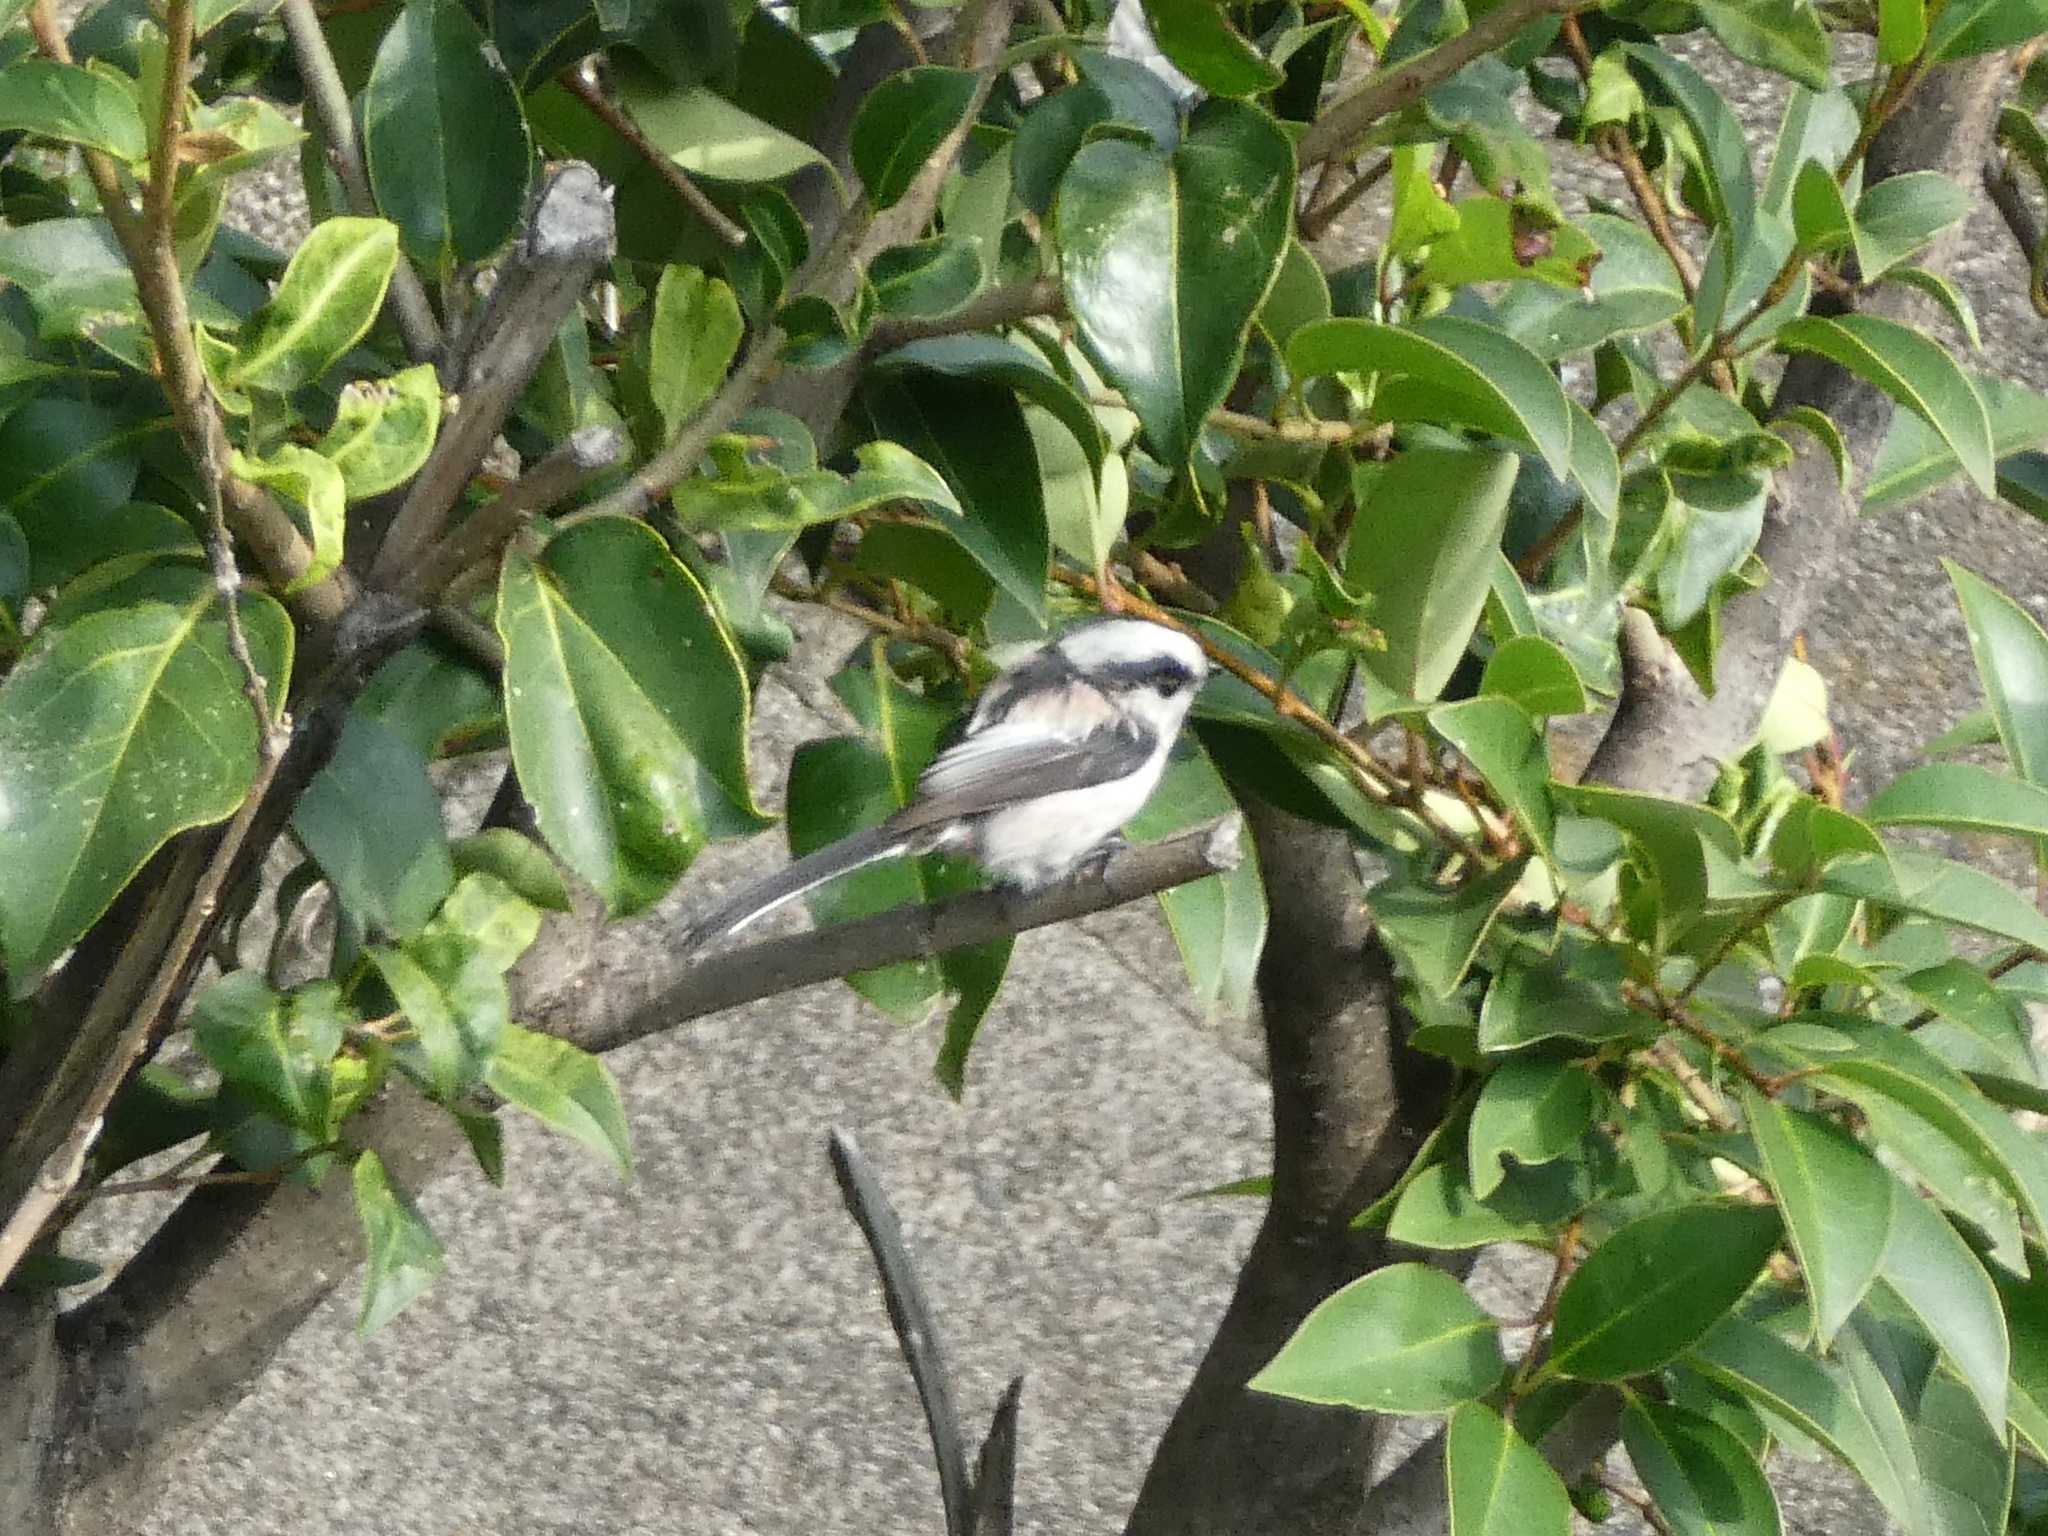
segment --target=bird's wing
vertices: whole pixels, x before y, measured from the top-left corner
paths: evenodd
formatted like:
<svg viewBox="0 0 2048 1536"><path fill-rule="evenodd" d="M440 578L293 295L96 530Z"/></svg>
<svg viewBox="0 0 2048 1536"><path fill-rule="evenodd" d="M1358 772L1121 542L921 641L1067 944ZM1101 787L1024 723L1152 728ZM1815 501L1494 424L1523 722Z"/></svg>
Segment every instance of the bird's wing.
<svg viewBox="0 0 2048 1536"><path fill-rule="evenodd" d="M1064 738L1049 735L1043 725L1015 719L978 730L938 756L920 777L917 798L889 823L905 831L992 811L1051 794L1101 784L1135 772L1148 758L1154 746L1111 711L1107 720L1086 734Z"/></svg>

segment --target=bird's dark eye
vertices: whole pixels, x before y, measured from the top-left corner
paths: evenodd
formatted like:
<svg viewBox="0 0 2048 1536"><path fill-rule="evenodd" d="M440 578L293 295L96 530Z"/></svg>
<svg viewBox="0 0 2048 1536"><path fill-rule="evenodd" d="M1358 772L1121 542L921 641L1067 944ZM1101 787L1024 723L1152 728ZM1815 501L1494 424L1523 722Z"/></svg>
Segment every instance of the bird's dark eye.
<svg viewBox="0 0 2048 1536"><path fill-rule="evenodd" d="M1191 680L1191 673L1181 662L1170 658L1161 658L1152 668L1148 682L1163 697L1170 696L1186 687Z"/></svg>

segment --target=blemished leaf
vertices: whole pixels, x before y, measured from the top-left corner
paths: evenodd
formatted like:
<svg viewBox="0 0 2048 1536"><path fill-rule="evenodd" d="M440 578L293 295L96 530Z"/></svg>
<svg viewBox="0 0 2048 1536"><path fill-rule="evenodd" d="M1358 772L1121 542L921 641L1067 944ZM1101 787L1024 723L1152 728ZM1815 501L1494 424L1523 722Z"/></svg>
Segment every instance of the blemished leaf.
<svg viewBox="0 0 2048 1536"><path fill-rule="evenodd" d="M1685 118L1697 146L1706 206L1700 210L1711 224L1725 227L1738 248L1746 244L1755 215L1756 192L1752 168L1739 122L1721 97L1691 66L1661 49L1647 44L1625 44L1628 56Z"/></svg>
<svg viewBox="0 0 2048 1536"><path fill-rule="evenodd" d="M362 98L364 155L377 206L398 223L409 255L438 271L487 258L514 235L524 209L532 161L530 137L516 87L460 0L408 0L378 49Z"/></svg>
<svg viewBox="0 0 2048 1536"><path fill-rule="evenodd" d="M1973 763L1951 761L1926 764L1909 770L1880 790L1864 813L1876 825L1917 825L2034 838L2048 838L2048 789Z"/></svg>
<svg viewBox="0 0 2048 1536"><path fill-rule="evenodd" d="M982 288L983 272L979 251L971 241L958 237L943 237L887 248L876 257L867 271L882 313L903 318L936 319L956 313Z"/></svg>
<svg viewBox="0 0 2048 1536"><path fill-rule="evenodd" d="M1502 1063L1485 1081L1473 1110L1468 1136L1470 1189L1482 1201L1498 1189L1504 1177L1503 1157L1511 1157L1522 1166L1535 1166L1561 1158L1577 1146L1597 1108L1594 1080L1579 1064L1538 1056L1516 1056Z"/></svg>
<svg viewBox="0 0 2048 1536"><path fill-rule="evenodd" d="M1584 684L1566 654L1552 642L1538 635L1518 635L1499 646L1488 660L1481 679L1481 694L1509 699L1537 718L1581 713L1590 707Z"/></svg>
<svg viewBox="0 0 2048 1536"><path fill-rule="evenodd" d="M1428 144L1398 145L1391 152L1392 218L1386 245L1390 254L1406 256L1457 229L1459 216L1436 184L1434 163Z"/></svg>
<svg viewBox="0 0 2048 1536"><path fill-rule="evenodd" d="M329 763L306 789L294 813L293 828L308 855L321 867L346 911L373 932L406 938L423 928L453 886L454 874L444 833L439 798L427 776L425 757L393 728L372 716L352 711Z"/></svg>
<svg viewBox="0 0 2048 1536"><path fill-rule="evenodd" d="M1819 353L1870 383L1928 422L1947 444L1976 485L1988 496L1995 494L1991 426L1983 404L1967 376L1942 346L1903 324L1872 315L1848 314L1832 318L1809 316L1791 321L1778 333L1777 344L1788 350Z"/></svg>
<svg viewBox="0 0 2048 1536"><path fill-rule="evenodd" d="M1544 738L1534 719L1512 700L1485 695L1431 710L1428 718L1431 727L1458 749L1493 789L1537 852L1548 855L1555 835L1555 813L1548 791L1549 767Z"/></svg>
<svg viewBox="0 0 2048 1536"><path fill-rule="evenodd" d="M1251 1006L1258 964L1267 936L1268 910L1252 843L1247 836L1242 843L1243 860L1232 870L1162 892L1159 900L1182 957L1197 1008L1241 1018ZM1168 766L1159 788L1125 830L1134 843L1154 841L1235 810L1236 801L1208 757L1191 743Z"/></svg>
<svg viewBox="0 0 2048 1536"><path fill-rule="evenodd" d="M317 225L294 254L273 297L244 325L224 379L233 388L285 394L319 377L362 338L378 314L398 258L398 227L383 219L336 217Z"/></svg>
<svg viewBox="0 0 2048 1536"><path fill-rule="evenodd" d="M1623 1439L1631 1461L1658 1510L1676 1536L1775 1536L1783 1529L1775 1496L1754 1453L1726 1428L1701 1413L1630 1394L1622 1418Z"/></svg>
<svg viewBox="0 0 2048 1536"><path fill-rule="evenodd" d="M441 1273L445 1261L439 1243L413 1203L393 1185L377 1152L364 1150L356 1159L352 1176L355 1203L364 1235L367 1263L358 1332L365 1336L380 1329L426 1290Z"/></svg>
<svg viewBox="0 0 2048 1536"><path fill-rule="evenodd" d="M1882 1280L1904 1301L1971 1391L1992 1424L2006 1423L2011 1349L1997 1288L1971 1249L1939 1210L1898 1178L1889 1178L1893 1209L1889 1237L1879 1271Z"/></svg>
<svg viewBox="0 0 2048 1536"><path fill-rule="evenodd" d="M943 142L955 131L976 95L977 77L975 71L922 65L886 77L864 99L851 129L850 154L871 205L881 209L895 205Z"/></svg>
<svg viewBox="0 0 2048 1536"><path fill-rule="evenodd" d="M548 910L566 912L572 909L571 892L559 871L540 845L511 828L491 827L449 844L452 866L457 873L484 873L495 877L529 903Z"/></svg>
<svg viewBox="0 0 2048 1536"><path fill-rule="evenodd" d="M338 987L325 981L289 998L272 990L259 972L245 970L228 973L202 992L193 1009L193 1041L227 1085L263 1111L319 1140L328 1136L329 1106L328 1069L343 1041L346 1022Z"/></svg>
<svg viewBox="0 0 2048 1536"><path fill-rule="evenodd" d="M1867 188L1857 202L1853 230L1860 274L1865 281L1873 281L1937 238L1942 232L1966 217L1972 204L1969 195L1953 179L1935 171L1917 171L1888 177Z"/></svg>
<svg viewBox="0 0 2048 1536"><path fill-rule="evenodd" d="M315 450L340 472L346 500L352 503L391 490L412 478L430 454L440 423L443 396L432 364L422 364L382 379L353 381L340 392L334 422Z"/></svg>
<svg viewBox="0 0 2048 1536"><path fill-rule="evenodd" d="M1451 1415L1445 1449L1449 1536L1568 1536L1573 1524L1569 1493L1549 1463L1494 1409L1476 1401L1460 1405Z"/></svg>
<svg viewBox="0 0 2048 1536"><path fill-rule="evenodd" d="M1381 420L1458 421L1535 449L1560 479L1570 472L1573 426L1569 404L1551 370L1519 343L1493 328L1446 313L1399 328L1357 318L1340 318L1301 327L1289 343L1286 362L1299 379L1343 372L1383 375L1373 412Z"/></svg>
<svg viewBox="0 0 2048 1536"><path fill-rule="evenodd" d="M1216 99L1196 110L1183 143L1171 155L1115 137L1084 144L1062 180L1052 219L1061 254L1061 282L1083 349L1139 415L1149 447L1161 462L1176 469L1188 461L1208 413L1220 405L1238 371L1247 333L1281 265L1288 239L1295 174L1292 144L1276 122L1252 106ZM1228 220L1202 216L1201 209L1232 208Z"/></svg>
<svg viewBox="0 0 2048 1536"><path fill-rule="evenodd" d="M649 388L666 434L672 438L720 386L737 350L744 328L737 299L728 284L693 267L671 265L663 271L655 291L650 339Z"/></svg>
<svg viewBox="0 0 2048 1536"><path fill-rule="evenodd" d="M1865 506L1871 510L1912 499L1959 474L1961 466L1950 446L1918 414L1896 411L1865 483ZM1990 420L1993 452L2000 457L1999 474L2002 480L2020 453L2048 440L2048 396L1984 371L1970 375Z"/></svg>
<svg viewBox="0 0 2048 1536"><path fill-rule="evenodd" d="M1685 290L1667 254L1650 233L1631 221L1595 212L1579 223L1603 254L1591 272L1590 293L1581 294L1549 285L1516 283L1497 307L1497 319L1504 330L1545 362L1589 351L1606 341L1661 326L1686 308Z"/></svg>
<svg viewBox="0 0 2048 1536"><path fill-rule="evenodd" d="M41 137L100 150L128 162L142 161L148 154L148 139L136 97L119 82L90 68L27 57L0 70L0 130L20 130Z"/></svg>
<svg viewBox="0 0 2048 1536"><path fill-rule="evenodd" d="M1480 282L1529 279L1576 292L1588 285L1602 254L1583 229L1567 222L1548 229L1525 225L1525 216L1507 199L1483 195L1462 200L1453 207L1458 216L1457 226L1434 241L1417 277L1422 282L1448 287Z"/></svg>
<svg viewBox="0 0 2048 1536"><path fill-rule="evenodd" d="M285 590L285 596L322 581L341 564L346 528L346 490L342 471L318 452L292 443L282 443L261 459L252 458L238 448L231 451L229 468L237 477L273 491L296 513L301 532L306 535L312 551L312 561Z"/></svg>
<svg viewBox="0 0 2048 1536"><path fill-rule="evenodd" d="M1606 1238L1571 1276L1558 1300L1549 1370L1583 1380L1615 1380L1649 1371L1685 1352L1740 1301L1783 1236L1782 1224L1774 1208L1717 1199L1690 1203L1642 1216Z"/></svg>
<svg viewBox="0 0 2048 1536"><path fill-rule="evenodd" d="M1450 1275L1420 1263L1390 1265L1345 1286L1310 1313L1276 1357L1249 1382L1251 1389L1310 1402L1392 1413L1436 1413L1480 1398L1498 1383L1504 1367L1497 1325Z"/></svg>
<svg viewBox="0 0 2048 1536"><path fill-rule="evenodd" d="M450 1103L480 1082L509 1025L509 993L496 957L471 939L446 928L436 928L401 946L371 948L367 953L414 1035L397 1047L398 1059L434 1097Z"/></svg>
<svg viewBox="0 0 2048 1536"><path fill-rule="evenodd" d="M1375 594L1373 622L1385 637L1385 649L1361 653L1365 667L1401 697L1435 699L1454 672L1483 610L1518 465L1514 455L1492 451L1418 448L1391 459L1373 481L1355 518L1343 575L1355 587Z"/></svg>
<svg viewBox="0 0 2048 1536"><path fill-rule="evenodd" d="M1814 6L1804 0L1706 0L1699 9L1716 38L1736 57L1751 65L1783 74L1815 91L1827 90L1830 85L1831 46Z"/></svg>
<svg viewBox="0 0 2048 1536"><path fill-rule="evenodd" d="M0 825L0 955L18 986L34 977L85 932L145 861L175 833L230 816L253 781L257 758L255 724L210 574L197 567L159 563L96 592L78 611L59 609L0 687L0 803L15 809ZM291 664L293 631L285 611L268 597L245 590L238 599L241 624L274 709L282 706Z"/></svg>
<svg viewBox="0 0 2048 1536"><path fill-rule="evenodd" d="M1146 0L1144 11L1155 41L1168 60L1203 90L1220 97L1245 97L1259 94L1281 84L1283 74L1231 26L1222 0Z"/></svg>
<svg viewBox="0 0 2048 1536"><path fill-rule="evenodd" d="M1860 1475L1882 1506L1911 1531L1920 1527L1920 1502L1886 1448L1871 1420L1837 1370L1803 1352L1760 1325L1736 1316L1723 1321L1694 1346L1686 1360L1709 1378L1771 1412L1834 1453Z"/></svg>
<svg viewBox="0 0 2048 1536"><path fill-rule="evenodd" d="M601 1059L568 1042L514 1025L507 1028L485 1071L485 1084L494 1092L558 1132L589 1149L609 1165L622 1182L632 1178L631 1139L617 1085Z"/></svg>
<svg viewBox="0 0 2048 1536"><path fill-rule="evenodd" d="M1877 1273L1890 1232L1893 1179L1867 1151L1825 1117L1790 1108L1745 1089L1742 1102L1762 1160L1765 1179L1776 1196L1812 1302L1818 1343L1824 1350L1859 1303Z"/></svg>
<svg viewBox="0 0 2048 1536"><path fill-rule="evenodd" d="M614 84L621 104L651 141L688 173L726 182L779 182L810 166L830 167L816 149L802 139L749 112L704 85L679 90L648 70L619 71Z"/></svg>
<svg viewBox="0 0 2048 1536"><path fill-rule="evenodd" d="M1521 867L1518 862L1448 888L1425 884L1398 875L1372 888L1366 899L1380 933L1405 960L1423 985L1440 998L1451 995L1461 983L1490 926L1520 878Z"/></svg>
<svg viewBox="0 0 2048 1536"><path fill-rule="evenodd" d="M2009 761L2020 777L2034 784L2048 783L2048 634L2019 603L1957 563L1944 560L1963 613L1977 672Z"/></svg>

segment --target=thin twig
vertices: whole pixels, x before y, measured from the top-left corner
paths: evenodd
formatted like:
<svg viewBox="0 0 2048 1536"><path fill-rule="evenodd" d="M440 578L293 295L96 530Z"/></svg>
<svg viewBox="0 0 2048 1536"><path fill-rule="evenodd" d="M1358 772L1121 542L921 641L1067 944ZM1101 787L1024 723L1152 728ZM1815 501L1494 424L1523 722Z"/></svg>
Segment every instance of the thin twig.
<svg viewBox="0 0 2048 1536"><path fill-rule="evenodd" d="M1357 174L1341 189L1323 201L1308 208L1299 218L1299 236L1305 242L1312 242L1318 239L1367 192L1388 176L1392 166L1391 154L1383 156L1366 170ZM1332 160L1325 163L1326 171L1338 162ZM1319 178L1318 193L1322 187Z"/></svg>
<svg viewBox="0 0 2048 1536"><path fill-rule="evenodd" d="M150 181L145 200L144 222L151 235L169 241L174 212L179 141L183 131L187 80L190 73L194 30L193 5L190 0L172 0L165 13L166 38L162 85L154 140L150 146Z"/></svg>
<svg viewBox="0 0 2048 1536"><path fill-rule="evenodd" d="M1037 279L988 289L951 314L929 318L886 318L877 322L863 349L872 356L915 341L976 331L1008 329L1030 318L1061 315L1064 310L1064 298L1058 281L1051 278Z"/></svg>
<svg viewBox="0 0 2048 1536"><path fill-rule="evenodd" d="M970 677L972 648L964 638L941 625L928 623L911 615L896 615L856 601L839 588L819 586L811 589L777 571L770 579L770 590L787 599L823 607L853 619L889 637L924 645L939 652L962 679Z"/></svg>
<svg viewBox="0 0 2048 1536"><path fill-rule="evenodd" d="M606 95L589 74L586 62L563 71L556 79L644 161L657 171L688 209L730 247L743 247L749 234L719 209L670 156L654 143L632 118Z"/></svg>

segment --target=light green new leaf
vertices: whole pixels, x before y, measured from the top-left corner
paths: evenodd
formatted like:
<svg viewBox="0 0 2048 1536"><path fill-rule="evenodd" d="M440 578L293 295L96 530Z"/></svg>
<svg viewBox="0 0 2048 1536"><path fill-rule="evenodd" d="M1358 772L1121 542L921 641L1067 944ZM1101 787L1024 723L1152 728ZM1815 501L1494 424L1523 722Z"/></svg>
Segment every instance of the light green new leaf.
<svg viewBox="0 0 2048 1536"><path fill-rule="evenodd" d="M252 459L238 448L231 450L229 469L238 477L278 493L292 510L312 549L312 561L285 590L286 596L326 579L341 563L346 532L346 487L341 470L319 452L291 443L282 443L261 459Z"/></svg>
<svg viewBox="0 0 2048 1536"><path fill-rule="evenodd" d="M632 1176L630 1134L616 1083L600 1059L568 1042L514 1025L507 1028L485 1071L486 1085L509 1102L602 1157L623 1182Z"/></svg>
<svg viewBox="0 0 2048 1536"><path fill-rule="evenodd" d="M680 483L672 497L677 516L686 528L723 531L746 530L792 534L803 527L845 519L887 503L915 503L938 515L950 530L966 515L950 487L929 464L896 443L878 440L855 449L856 470L848 475L814 469L786 475L774 469L726 480L697 476Z"/></svg>
<svg viewBox="0 0 2048 1536"><path fill-rule="evenodd" d="M1385 1267L1345 1286L1310 1313L1276 1357L1249 1382L1250 1389L1305 1401L1393 1413L1436 1413L1480 1398L1498 1383L1504 1367L1497 1325L1449 1274L1423 1264L1403 1263Z"/></svg>
<svg viewBox="0 0 2048 1536"><path fill-rule="evenodd" d="M737 299L728 283L692 267L673 265L665 268L657 284L653 306L649 362L649 389L667 435L672 438L720 386L737 350L744 328Z"/></svg>
<svg viewBox="0 0 2048 1536"><path fill-rule="evenodd" d="M1925 42L1927 29L1926 0L1878 0L1878 56L1881 63L1894 67L1908 63L1919 53Z"/></svg>
<svg viewBox="0 0 2048 1536"><path fill-rule="evenodd" d="M344 910L373 933L407 938L423 929L453 887L454 873L443 826L440 799L428 777L425 755L391 726L369 714L351 712L330 762L306 789L294 812L293 831L330 882Z"/></svg>
<svg viewBox="0 0 2048 1536"><path fill-rule="evenodd" d="M377 947L366 952L414 1034L397 1048L398 1061L438 1100L451 1103L480 1082L509 1025L510 999L498 957L473 940L447 927L437 927L400 947Z"/></svg>
<svg viewBox="0 0 2048 1536"><path fill-rule="evenodd" d="M1505 1175L1503 1157L1511 1157L1526 1167L1550 1162L1574 1150L1593 1118L1598 1104L1593 1077L1578 1064L1537 1056L1516 1056L1502 1063L1484 1082L1467 1132L1471 1191L1483 1201L1499 1188Z"/></svg>
<svg viewBox="0 0 2048 1536"><path fill-rule="evenodd" d="M1182 144L1169 155L1122 138L1100 138L1081 147L1063 177L1051 219L1061 254L1061 283L1084 350L1137 413L1154 456L1173 469L1187 463L1208 413L1221 404L1238 371L1246 336L1282 263L1288 241L1295 171L1292 144L1276 122L1254 107L1219 99L1197 109Z"/></svg>
<svg viewBox="0 0 2048 1536"><path fill-rule="evenodd" d="M1522 706L1510 699L1486 695L1431 710L1429 725L1458 749L1493 789L1538 852L1548 857L1555 835L1555 812L1548 792L1549 762L1543 734Z"/></svg>
<svg viewBox="0 0 2048 1536"><path fill-rule="evenodd" d="M1908 770L1879 792L1866 808L1866 817L1876 825L1914 825L2035 838L2048 838L2048 789L1971 762L1938 762Z"/></svg>
<svg viewBox="0 0 2048 1536"><path fill-rule="evenodd" d="M1144 11L1153 36L1165 57L1206 92L1223 97L1244 97L1260 94L1281 83L1283 73L1231 26L1222 0L1146 0Z"/></svg>
<svg viewBox="0 0 2048 1536"><path fill-rule="evenodd" d="M1474 1401L1456 1408L1449 1423L1445 1452L1450 1536L1567 1536L1572 1528L1572 1509L1568 1491L1544 1457L1492 1408Z"/></svg>
<svg viewBox="0 0 2048 1536"><path fill-rule="evenodd" d="M1161 892L1160 903L1179 949L1197 1008L1233 1017L1243 1016L1251 1005L1258 963L1267 937L1268 910L1251 839L1242 839L1242 861L1232 870ZM1166 774L1145 808L1127 825L1126 834L1136 844L1158 840L1237 809L1234 797L1207 755L1191 742L1169 763Z"/></svg>
<svg viewBox="0 0 2048 1536"><path fill-rule="evenodd" d="M246 794L256 768L255 726L211 576L200 567L160 564L98 593L82 613L57 612L0 687L0 954L17 986L27 984L84 933L149 857L175 833L228 817ZM293 631L284 610L268 597L245 591L239 598L240 621L273 706L281 708L290 672Z"/></svg>
<svg viewBox="0 0 2048 1536"><path fill-rule="evenodd" d="M506 882L487 872L470 872L458 880L427 929L428 935L455 935L475 946L489 965L501 974L508 972L527 951L539 934L541 912Z"/></svg>
<svg viewBox="0 0 2048 1536"><path fill-rule="evenodd" d="M1809 316L1791 321L1778 333L1777 344L1787 350L1819 353L1849 370L1928 422L1948 445L1971 478L1987 496L1994 495L1992 430L1983 404L1966 374L1942 346L1903 324L1871 315L1849 314L1831 318Z"/></svg>
<svg viewBox="0 0 2048 1536"><path fill-rule="evenodd" d="M2018 602L1955 562L1944 560L1966 623L1974 661L2001 740L2014 771L2032 784L2048 784L2048 635Z"/></svg>
<svg viewBox="0 0 2048 1536"><path fill-rule="evenodd" d="M444 1258L440 1244L412 1202L393 1185L377 1152L365 1151L356 1158L352 1178L356 1206L364 1236L367 1260L359 1334L366 1336L381 1328L427 1289L443 1270Z"/></svg>
<svg viewBox="0 0 2048 1536"><path fill-rule="evenodd" d="M319 377L366 334L381 307L398 258L397 226L378 218L336 217L317 225L290 260L275 295L244 326L224 381L235 389L287 393Z"/></svg>
<svg viewBox="0 0 2048 1536"><path fill-rule="evenodd" d="M193 1042L231 1088L267 1114L319 1141L329 1136L329 1068L343 1041L346 1021L337 986L326 981L288 999L272 990L259 972L244 970L226 974L200 994L193 1011Z"/></svg>
<svg viewBox="0 0 2048 1536"><path fill-rule="evenodd" d="M621 105L654 144L685 171L723 182L779 182L813 165L832 173L827 160L809 143L732 103L706 85L679 89L649 69L619 70L615 83Z"/></svg>
<svg viewBox="0 0 2048 1536"><path fill-rule="evenodd" d="M884 209L895 204L964 117L975 96L978 77L974 71L921 65L886 77L864 98L851 129L850 155L871 205Z"/></svg>
<svg viewBox="0 0 2048 1536"><path fill-rule="evenodd" d="M1630 1394L1622 1418L1623 1442L1642 1483L1675 1536L1777 1536L1782 1527L1775 1496L1754 1453L1726 1427L1701 1413Z"/></svg>
<svg viewBox="0 0 2048 1536"><path fill-rule="evenodd" d="M1642 1216L1605 1239L1571 1276L1558 1300L1549 1370L1581 1380L1615 1380L1649 1371L1683 1353L1729 1312L1754 1281L1783 1236L1779 1214L1770 1207L1718 1200L1693 1202Z"/></svg>
<svg viewBox="0 0 2048 1536"><path fill-rule="evenodd" d="M1454 421L1472 425L1535 449L1560 479L1570 473L1574 424L1568 402L1550 368L1520 343L1491 327L1446 313L1399 328L1357 318L1340 318L1301 327L1287 346L1288 369L1300 379L1343 372L1383 375L1372 408L1381 420Z"/></svg>
<svg viewBox="0 0 2048 1536"><path fill-rule="evenodd" d="M1556 644L1538 635L1517 635L1498 647L1488 660L1481 679L1481 694L1509 698L1534 717L1581 714L1590 707L1583 681L1567 656Z"/></svg>
<svg viewBox="0 0 2048 1536"><path fill-rule="evenodd" d="M1900 1179L1890 1178L1893 1211L1889 1238L1879 1271L1882 1280L1904 1301L1971 1391L1991 1423L2003 1425L2007 1416L2011 1348L1997 1289L1972 1250L1938 1209Z"/></svg>
<svg viewBox="0 0 2048 1536"><path fill-rule="evenodd" d="M1893 1179L1867 1151L1827 1119L1744 1090L1743 1103L1763 1164L1764 1176L1777 1199L1811 1297L1819 1346L1825 1349L1860 1301L1877 1273L1890 1231Z"/></svg>
<svg viewBox="0 0 2048 1536"><path fill-rule="evenodd" d="M431 451L441 420L442 396L434 366L422 364L381 379L353 381L340 392L334 422L315 450L340 472L346 501L359 501L397 487L417 473Z"/></svg>
<svg viewBox="0 0 2048 1536"><path fill-rule="evenodd" d="M100 150L131 163L143 161L148 155L148 138L135 94L114 79L81 65L63 64L39 58L25 58L0 71L0 130L19 130L41 137Z"/></svg>
<svg viewBox="0 0 2048 1536"><path fill-rule="evenodd" d="M405 8L383 37L362 95L364 154L377 206L397 222L410 255L439 272L489 257L516 233L525 205L533 155L518 92L497 54L459 0L406 0Z"/></svg>
<svg viewBox="0 0 2048 1536"><path fill-rule="evenodd" d="M1390 1240L1419 1247L1458 1251L1510 1241L1546 1245L1553 1241L1556 1229L1591 1202L1593 1190L1582 1163L1563 1159L1531 1169L1511 1169L1496 1192L1483 1202L1472 1194L1464 1168L1454 1159L1425 1168L1400 1193L1386 1226Z"/></svg>
<svg viewBox="0 0 2048 1536"><path fill-rule="evenodd" d="M1437 186L1431 146L1424 144L1398 145L1390 151L1392 215L1386 247L1391 255L1406 256L1457 230L1459 215Z"/></svg>

